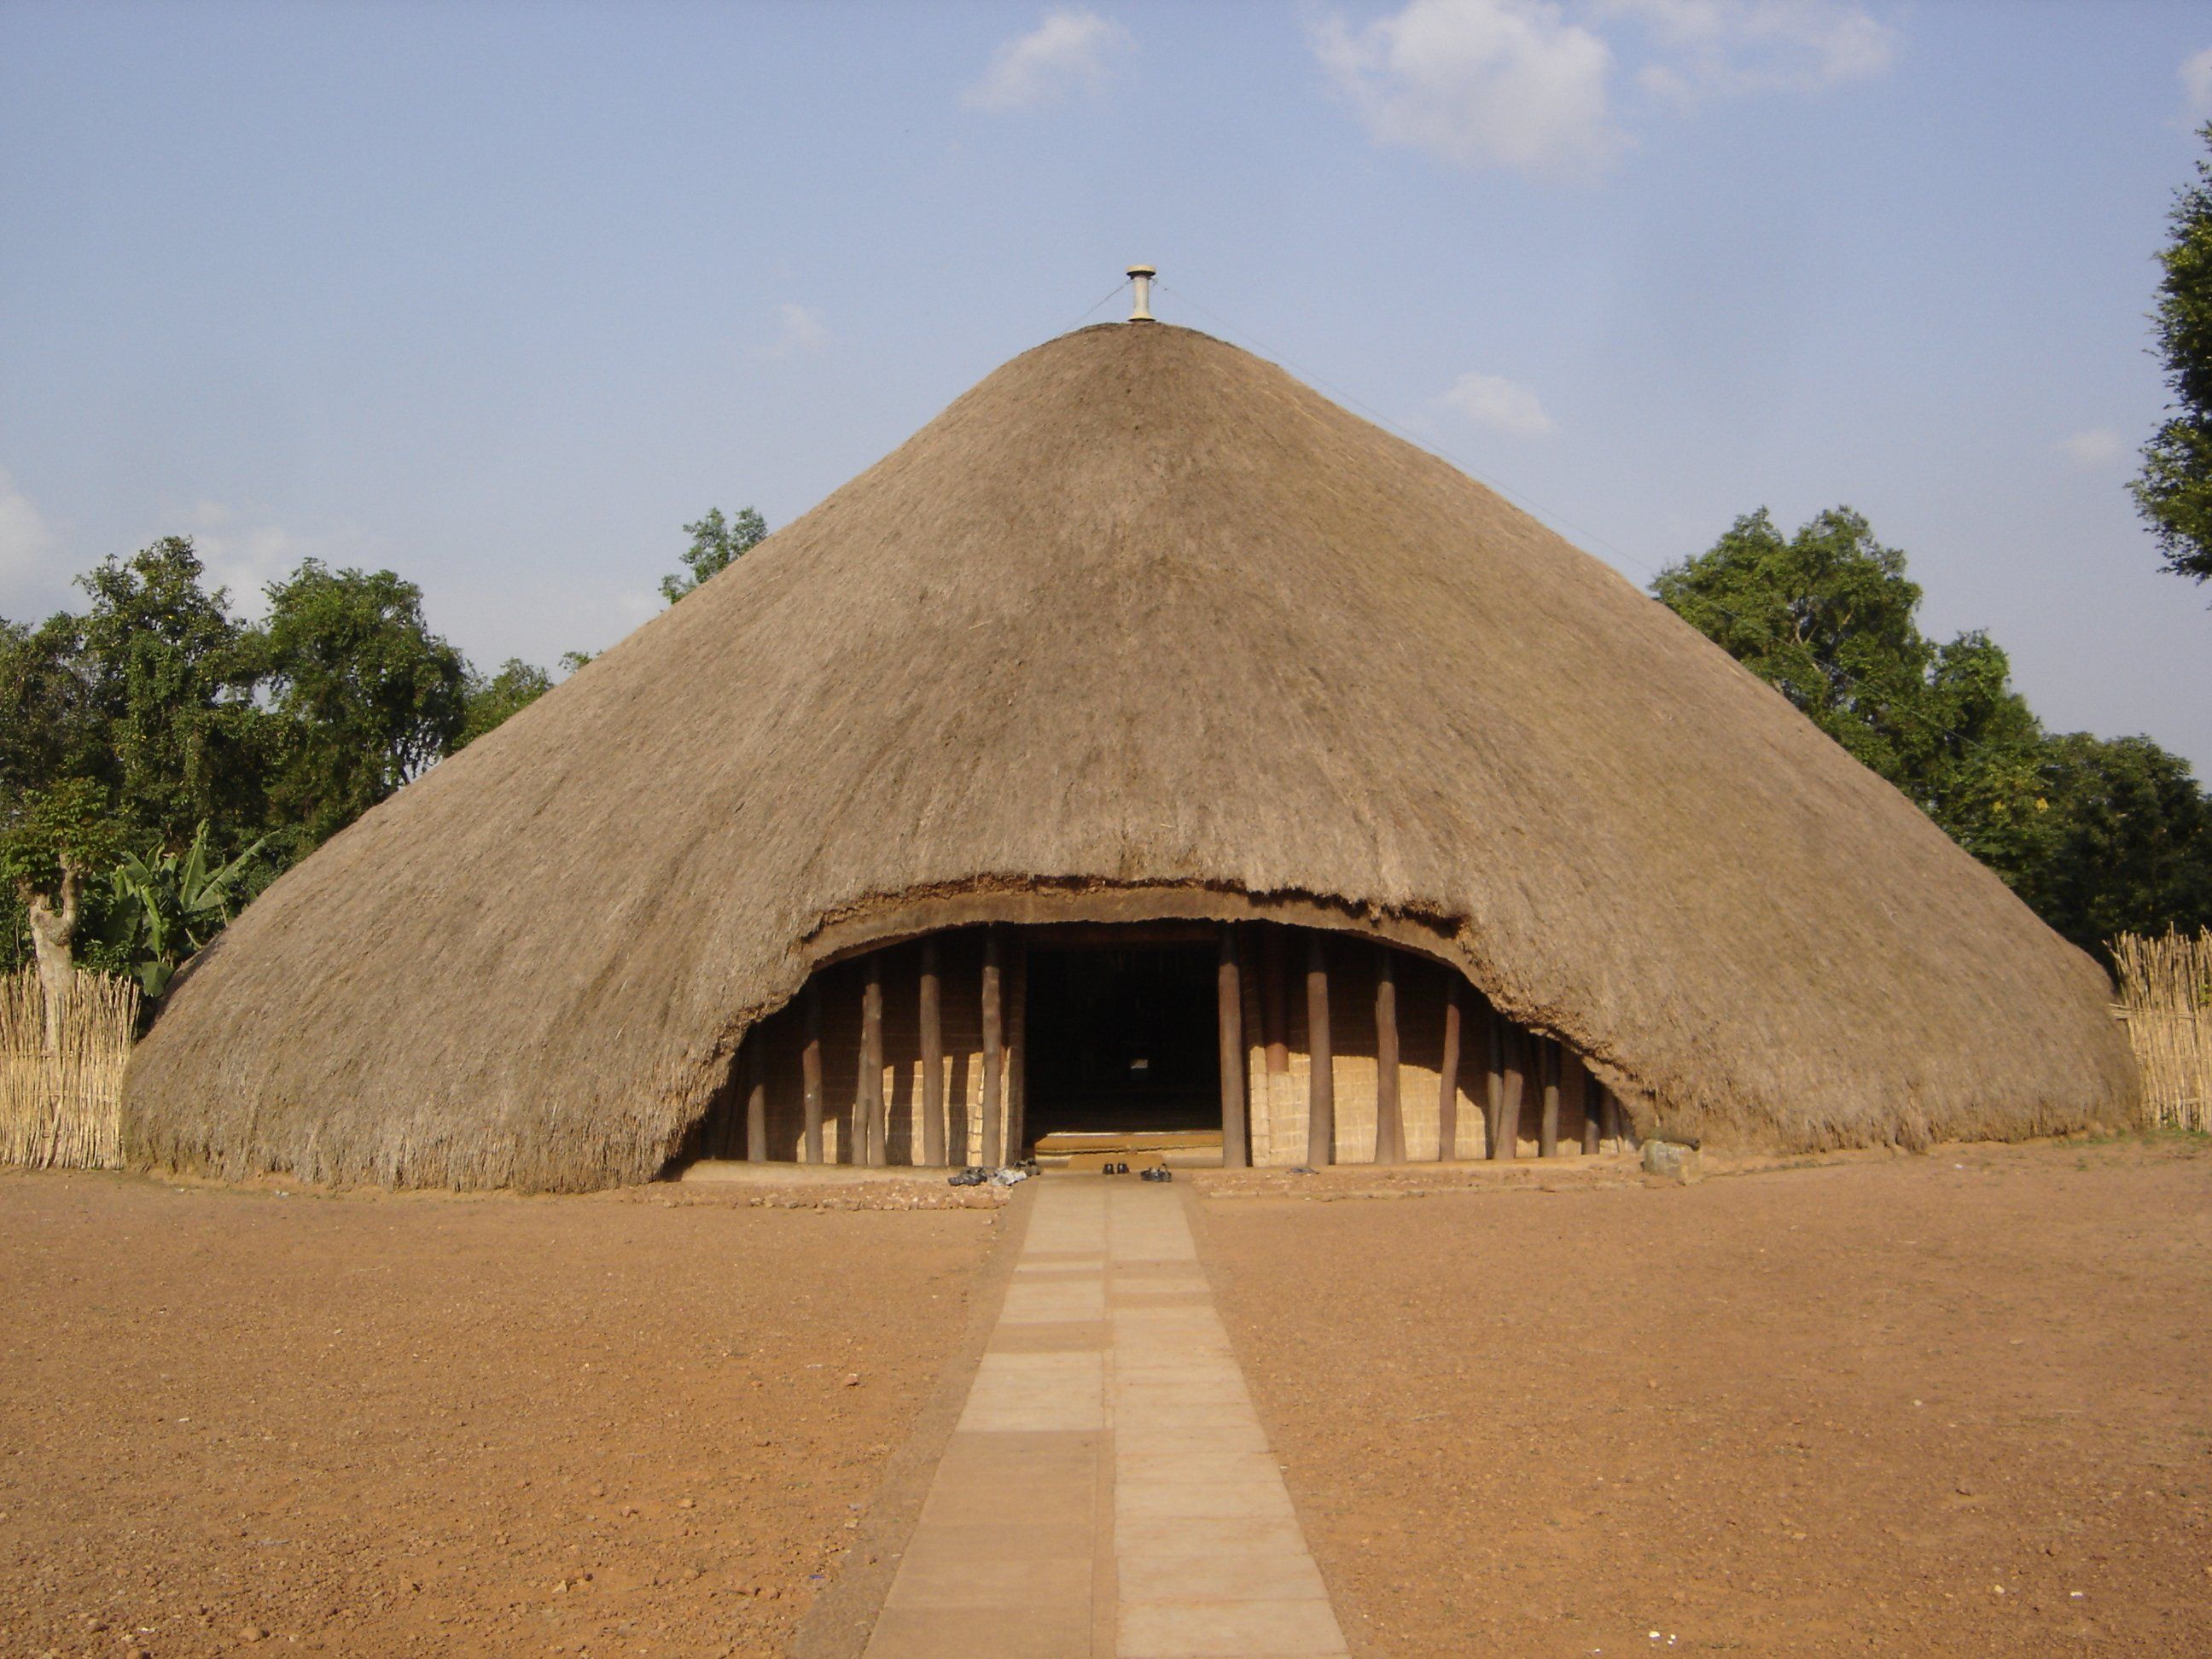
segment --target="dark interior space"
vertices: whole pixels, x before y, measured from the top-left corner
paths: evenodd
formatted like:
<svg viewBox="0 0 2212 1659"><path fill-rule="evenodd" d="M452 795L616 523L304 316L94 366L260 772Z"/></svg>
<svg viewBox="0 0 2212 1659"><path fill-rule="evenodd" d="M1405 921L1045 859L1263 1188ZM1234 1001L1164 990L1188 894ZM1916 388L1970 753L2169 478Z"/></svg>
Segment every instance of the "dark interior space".
<svg viewBox="0 0 2212 1659"><path fill-rule="evenodd" d="M1121 1132L1218 1129L1220 1123L1218 1040L1215 954L1207 945L1164 945L1124 948L1033 948L1029 954L1027 1001L1027 1132L1033 1139L1057 1131Z"/></svg>

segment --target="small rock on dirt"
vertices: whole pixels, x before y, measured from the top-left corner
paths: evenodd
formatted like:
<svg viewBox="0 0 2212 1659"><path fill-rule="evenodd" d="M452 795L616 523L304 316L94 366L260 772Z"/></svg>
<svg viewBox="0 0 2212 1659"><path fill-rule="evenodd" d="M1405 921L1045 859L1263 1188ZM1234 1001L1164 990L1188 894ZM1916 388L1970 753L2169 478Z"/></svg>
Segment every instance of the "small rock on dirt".
<svg viewBox="0 0 2212 1659"><path fill-rule="evenodd" d="M1645 1173L1682 1184L1691 1184L1702 1179L1702 1153L1697 1146L1656 1139L1644 1142L1641 1164Z"/></svg>

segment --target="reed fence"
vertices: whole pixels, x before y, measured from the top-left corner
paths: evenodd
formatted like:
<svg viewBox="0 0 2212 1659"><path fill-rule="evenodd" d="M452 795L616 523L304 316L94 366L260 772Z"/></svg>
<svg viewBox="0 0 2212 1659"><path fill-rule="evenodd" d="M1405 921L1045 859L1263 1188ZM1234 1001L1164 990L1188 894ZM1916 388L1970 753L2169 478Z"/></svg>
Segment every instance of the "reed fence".
<svg viewBox="0 0 2212 1659"><path fill-rule="evenodd" d="M27 969L0 975L0 1164L86 1168L115 1167L119 1162L122 1081L139 1014L139 988L130 980L80 971L51 1023L36 971Z"/></svg>
<svg viewBox="0 0 2212 1659"><path fill-rule="evenodd" d="M2111 944L2121 988L2120 1013L2128 1025L2142 1083L2145 1114L2154 1124L2212 1133L2212 928L2191 936L2172 931L2162 938L2124 934Z"/></svg>

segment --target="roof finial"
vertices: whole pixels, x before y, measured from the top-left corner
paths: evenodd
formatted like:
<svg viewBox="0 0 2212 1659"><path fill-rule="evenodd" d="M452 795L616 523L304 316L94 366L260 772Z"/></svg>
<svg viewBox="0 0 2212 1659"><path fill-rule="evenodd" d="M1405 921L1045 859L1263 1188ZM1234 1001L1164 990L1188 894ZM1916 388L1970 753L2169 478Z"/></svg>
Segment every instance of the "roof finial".
<svg viewBox="0 0 2212 1659"><path fill-rule="evenodd" d="M1157 274L1155 268L1142 264L1127 267L1127 275L1134 285L1133 308L1129 321L1154 321L1149 307L1151 282Z"/></svg>

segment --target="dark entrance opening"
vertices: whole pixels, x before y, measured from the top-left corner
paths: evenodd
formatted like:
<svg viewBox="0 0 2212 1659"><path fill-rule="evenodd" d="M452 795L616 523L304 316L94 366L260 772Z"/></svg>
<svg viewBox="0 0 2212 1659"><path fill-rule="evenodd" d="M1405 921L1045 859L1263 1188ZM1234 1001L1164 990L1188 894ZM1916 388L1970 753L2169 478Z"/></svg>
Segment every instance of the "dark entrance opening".
<svg viewBox="0 0 2212 1659"><path fill-rule="evenodd" d="M1034 1139L1058 1131L1115 1133L1220 1129L1221 1117L1215 952L1206 945L1172 944L1132 946L1032 947L1028 957L1026 1131Z"/></svg>

